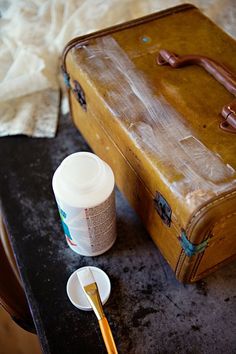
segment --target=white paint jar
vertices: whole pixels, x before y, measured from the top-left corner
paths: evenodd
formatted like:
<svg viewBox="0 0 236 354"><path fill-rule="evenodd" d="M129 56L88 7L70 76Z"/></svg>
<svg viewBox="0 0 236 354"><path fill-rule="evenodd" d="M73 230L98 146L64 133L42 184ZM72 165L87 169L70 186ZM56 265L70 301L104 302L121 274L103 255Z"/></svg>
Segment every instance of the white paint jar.
<svg viewBox="0 0 236 354"><path fill-rule="evenodd" d="M115 185L114 175L110 166L93 153L85 152L79 152L70 155L64 159L55 172L53 177L52 184L60 215L65 236L69 247L78 254L86 256L95 256L104 253L114 244L116 237L116 219L115 204L114 183Z"/></svg>

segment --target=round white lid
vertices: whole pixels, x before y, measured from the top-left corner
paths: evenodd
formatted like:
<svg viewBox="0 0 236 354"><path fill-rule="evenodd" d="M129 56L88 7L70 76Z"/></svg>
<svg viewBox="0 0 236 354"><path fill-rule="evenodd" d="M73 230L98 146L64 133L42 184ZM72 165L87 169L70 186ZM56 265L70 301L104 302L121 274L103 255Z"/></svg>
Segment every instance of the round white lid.
<svg viewBox="0 0 236 354"><path fill-rule="evenodd" d="M84 269L90 269L97 284L102 304L106 303L110 295L111 290L111 286L110 279L104 271L99 268L91 266L86 266L78 269L72 273L68 280L66 289L68 297L73 305L81 310L87 311L91 311L92 307L87 299L78 279L77 272L78 272Z"/></svg>
<svg viewBox="0 0 236 354"><path fill-rule="evenodd" d="M81 193L93 190L96 185L103 176L104 170L104 166L103 162L99 157L92 153L86 152L78 152L68 156L62 161L61 166L61 178L64 182L64 188L68 186L75 192L79 192Z"/></svg>
<svg viewBox="0 0 236 354"><path fill-rule="evenodd" d="M57 168L53 176L52 184L56 199L72 207L88 208L96 206L105 201L109 197L113 190L114 186L114 175L109 165L107 165L104 161L94 154L89 152L77 152L66 157Z"/></svg>

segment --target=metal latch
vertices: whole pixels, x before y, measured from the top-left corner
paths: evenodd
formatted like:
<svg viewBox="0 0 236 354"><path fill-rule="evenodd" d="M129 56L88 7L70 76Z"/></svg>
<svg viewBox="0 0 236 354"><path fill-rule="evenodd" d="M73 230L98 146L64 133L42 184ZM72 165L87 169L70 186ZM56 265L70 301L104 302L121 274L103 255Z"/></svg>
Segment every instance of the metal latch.
<svg viewBox="0 0 236 354"><path fill-rule="evenodd" d="M155 195L154 202L155 208L162 220L166 225L170 227L171 225L171 219L172 211L168 203L164 197L158 192L156 192L156 197Z"/></svg>
<svg viewBox="0 0 236 354"><path fill-rule="evenodd" d="M77 100L85 112L87 109L87 107L85 95L84 91L78 81L74 80L73 79L74 87L72 89L75 96Z"/></svg>
<svg viewBox="0 0 236 354"><path fill-rule="evenodd" d="M66 69L62 68L62 71L65 84L69 89L71 89L76 99L79 103L85 112L86 110L87 112L87 106L85 94L83 89L77 80L71 80L70 76L69 75L65 70Z"/></svg>

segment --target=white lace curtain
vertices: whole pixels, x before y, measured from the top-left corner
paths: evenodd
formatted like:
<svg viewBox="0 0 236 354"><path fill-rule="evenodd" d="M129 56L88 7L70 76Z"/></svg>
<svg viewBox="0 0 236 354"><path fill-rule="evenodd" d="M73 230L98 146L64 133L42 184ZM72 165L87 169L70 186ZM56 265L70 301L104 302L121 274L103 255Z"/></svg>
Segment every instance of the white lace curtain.
<svg viewBox="0 0 236 354"><path fill-rule="evenodd" d="M0 136L20 134L37 137L55 137L59 108L59 58L65 44L74 37L80 35L135 18L179 4L186 1L155 0L30 0L0 0L0 9L1 13L0 24ZM235 0L198 0L189 2L199 7L211 18L232 35L236 37L236 13Z"/></svg>

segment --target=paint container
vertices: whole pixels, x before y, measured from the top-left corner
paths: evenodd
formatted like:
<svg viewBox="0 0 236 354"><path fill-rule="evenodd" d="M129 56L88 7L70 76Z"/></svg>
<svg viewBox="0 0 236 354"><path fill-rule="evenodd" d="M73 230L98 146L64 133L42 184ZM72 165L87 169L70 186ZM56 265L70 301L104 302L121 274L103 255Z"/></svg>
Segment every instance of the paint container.
<svg viewBox="0 0 236 354"><path fill-rule="evenodd" d="M115 185L114 175L109 165L94 154L87 152L79 152L70 155L64 159L55 172L53 177L52 184L60 215L65 236L69 247L78 254L86 256L95 256L104 253L114 244L116 237L116 221L115 204L114 183Z"/></svg>

